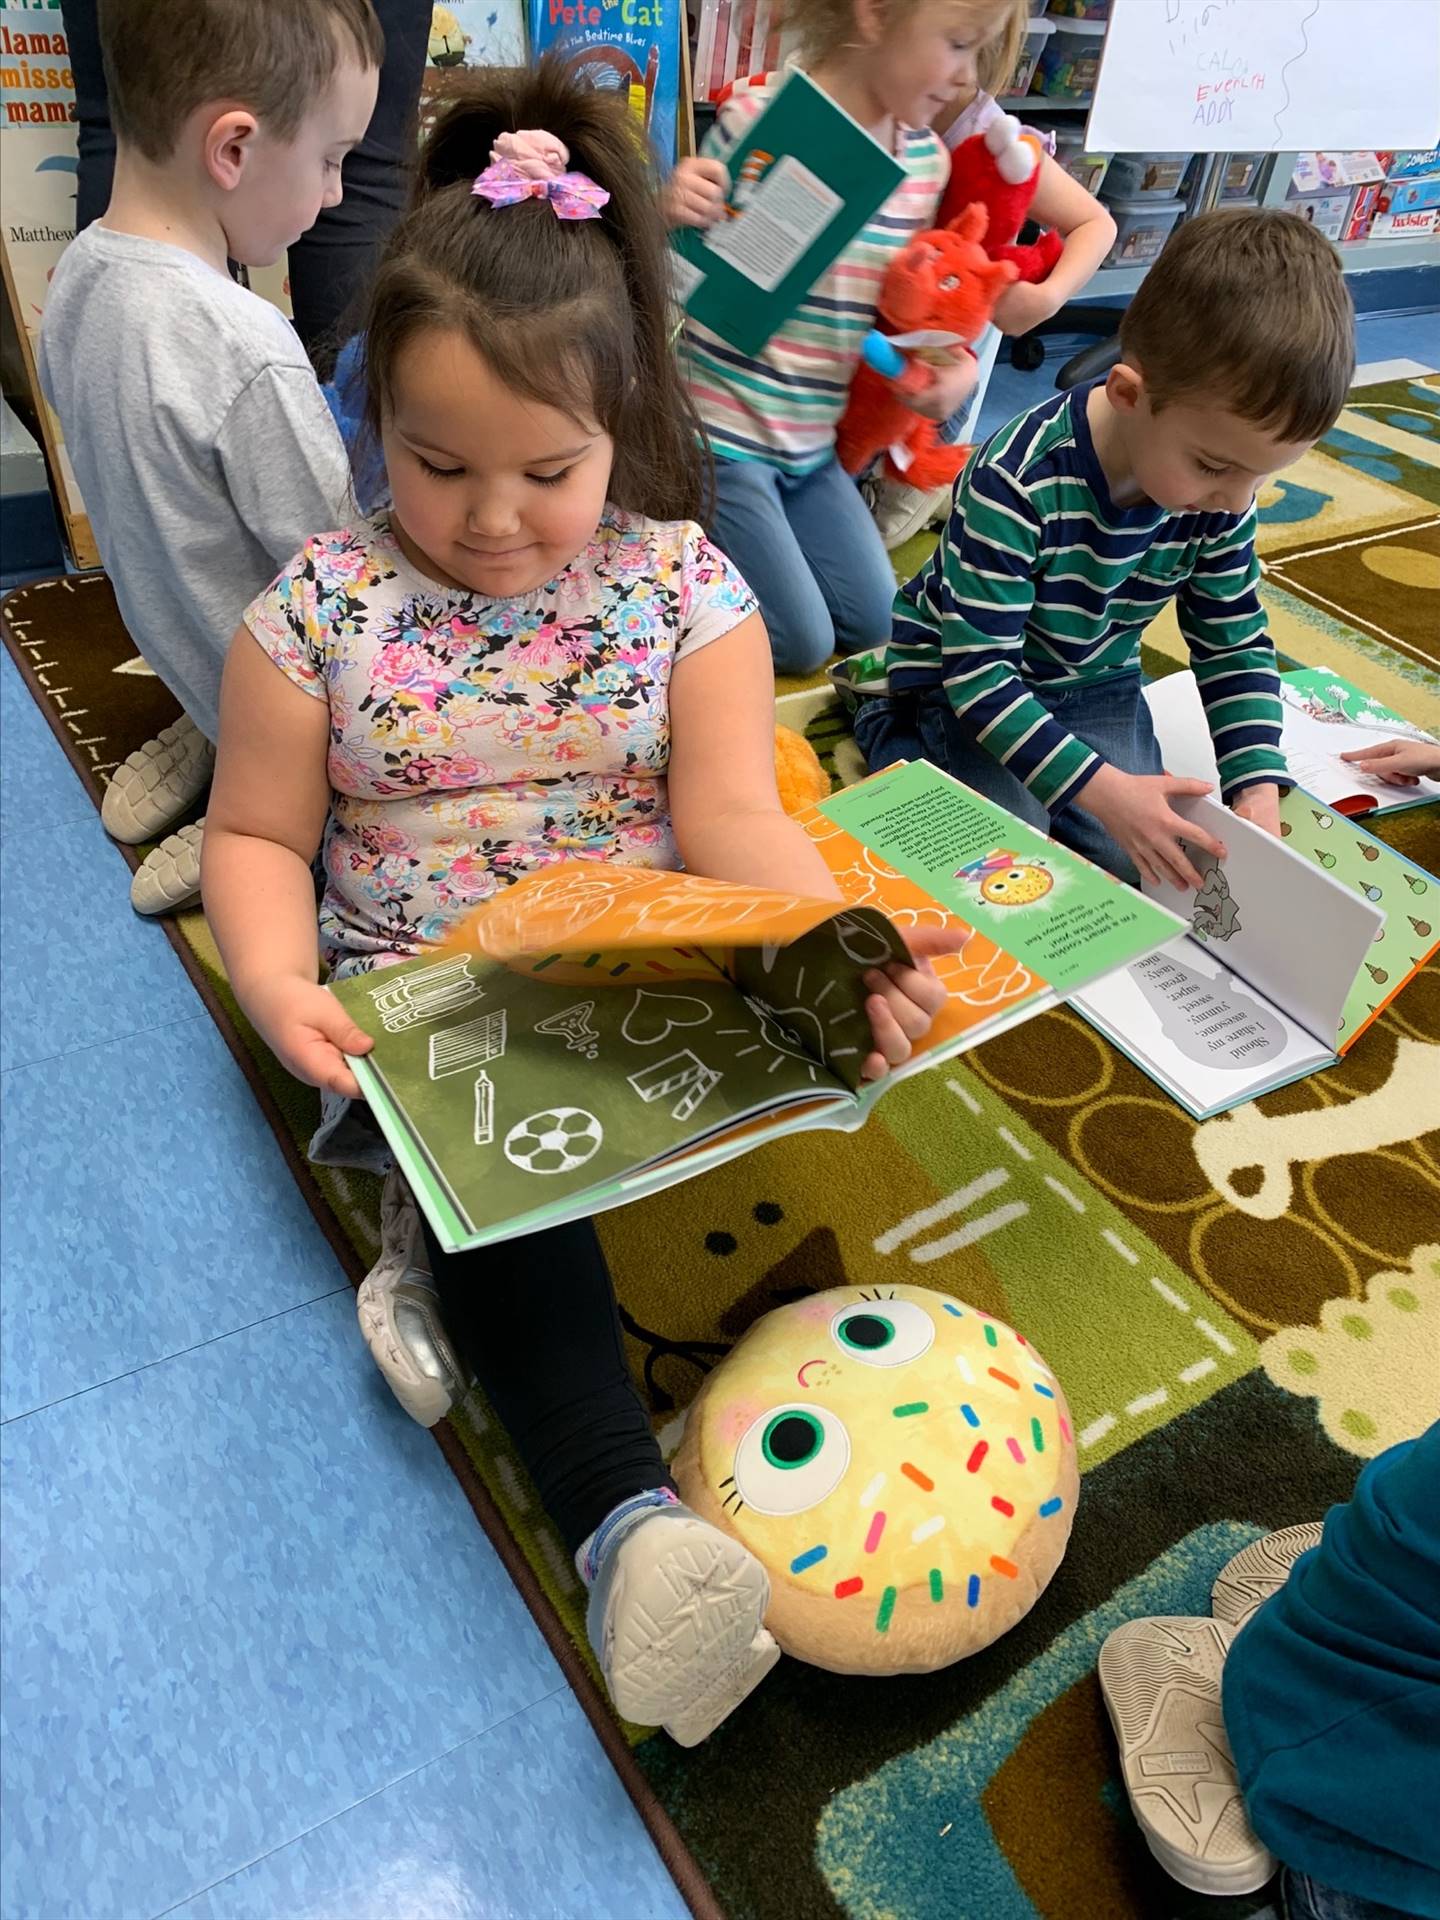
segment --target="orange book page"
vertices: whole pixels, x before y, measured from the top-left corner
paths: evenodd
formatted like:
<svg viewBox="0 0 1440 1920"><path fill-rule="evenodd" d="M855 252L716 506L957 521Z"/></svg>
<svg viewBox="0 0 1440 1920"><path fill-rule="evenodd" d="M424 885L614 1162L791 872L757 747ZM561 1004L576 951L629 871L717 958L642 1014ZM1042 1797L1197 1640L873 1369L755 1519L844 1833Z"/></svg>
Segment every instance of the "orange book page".
<svg viewBox="0 0 1440 1920"><path fill-rule="evenodd" d="M935 971L947 987L948 1003L936 1019L927 1038L915 1047L919 1056L959 1035L976 1029L1020 1003L1049 991L1047 983L984 935L940 905L918 885L886 864L879 856L814 808L799 816L799 824L820 850L849 905L883 910L902 933L917 927L960 927L969 935L961 952L934 960Z"/></svg>
<svg viewBox="0 0 1440 1920"><path fill-rule="evenodd" d="M573 977L595 982L639 967L678 978L715 976L719 969L702 949L789 943L835 915L838 904L681 873L568 860L521 879L460 924L445 943L448 949L479 953L519 972L537 974L564 984Z"/></svg>

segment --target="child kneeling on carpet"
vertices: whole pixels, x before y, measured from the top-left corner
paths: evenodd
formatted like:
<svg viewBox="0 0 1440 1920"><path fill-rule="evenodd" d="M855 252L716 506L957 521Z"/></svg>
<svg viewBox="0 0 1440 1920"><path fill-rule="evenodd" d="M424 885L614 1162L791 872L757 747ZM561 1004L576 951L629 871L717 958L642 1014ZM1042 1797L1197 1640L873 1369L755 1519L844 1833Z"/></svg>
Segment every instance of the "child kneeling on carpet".
<svg viewBox="0 0 1440 1920"><path fill-rule="evenodd" d="M40 342L40 381L58 416L124 621L141 654L185 710L179 723L129 757L108 782L101 820L115 839L134 844L165 834L204 793L213 766L221 677L236 610L270 578L306 528L347 513L349 462L298 334L276 307L231 278L227 262L268 267L341 196L341 160L365 136L376 98L384 38L368 0L257 0L242 9L226 0L106 0L100 23L118 154L107 213L66 248L49 289ZM136 874L131 899L138 912L161 913L194 903L198 892L200 828L190 826L160 845Z"/></svg>
<svg viewBox="0 0 1440 1920"><path fill-rule="evenodd" d="M1315 229L1281 211L1217 210L1181 224L1120 320L1121 362L1103 379L1045 401L990 437L956 483L952 512L933 557L897 598L891 645L835 669L842 690L861 700L855 734L871 768L921 756L1124 879L1157 878L1197 890L1202 883L1180 841L1222 858L1222 844L1175 813L1172 797L1210 791L1206 783L1165 775L1143 694L1139 649L1144 628L1173 600L1204 702L1225 798L1236 812L1278 834L1278 790L1286 780L1276 659L1258 593L1255 493L1268 477L1297 460L1336 420L1354 370L1354 314L1336 251Z"/></svg>
<svg viewBox="0 0 1440 1920"><path fill-rule="evenodd" d="M365 338L370 417L384 444L393 509L312 539L246 614L225 671L220 752L205 849L204 902L240 1003L285 1066L326 1093L315 1157L373 1164L378 1143L343 1057L369 1044L318 980L311 861L324 834L320 946L336 974L374 969L424 953L474 906L529 870L574 857L703 873L828 898L836 891L818 852L781 810L774 785L772 679L767 638L749 589L696 525L702 455L669 343L667 249L644 158L624 106L547 66L530 75L488 74L435 127L417 205L392 235L376 276ZM762 1623L769 1582L753 1555L680 1506L625 1360L610 1277L592 1225L573 1223L468 1256L445 1256L426 1228L427 1274L412 1203L391 1179L383 1259L362 1300L377 1360L420 1418L439 1419L461 1379L444 1324L498 1412L590 1589L588 1631L618 1711L692 1744L744 1698L777 1656ZM938 934L912 942L916 962L872 977L870 1074L904 1059L944 1001L924 956L958 947Z"/></svg>

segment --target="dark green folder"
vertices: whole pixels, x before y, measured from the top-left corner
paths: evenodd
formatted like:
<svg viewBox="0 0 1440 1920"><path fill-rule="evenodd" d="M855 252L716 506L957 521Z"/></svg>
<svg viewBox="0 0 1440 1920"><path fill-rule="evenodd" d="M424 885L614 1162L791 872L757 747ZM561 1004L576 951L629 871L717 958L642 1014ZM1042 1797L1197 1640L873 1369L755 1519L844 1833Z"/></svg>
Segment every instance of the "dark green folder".
<svg viewBox="0 0 1440 1920"><path fill-rule="evenodd" d="M904 168L801 70L793 68L769 105L727 158L732 184L730 207L739 209L707 232L684 228L674 235L679 296L690 316L742 352L756 354L870 218L905 179ZM787 206L804 214L812 205L818 218L827 192L839 203L792 259L784 243ZM765 221L764 243L755 247L757 270L747 271L728 252L740 249L739 230L749 218ZM751 231L757 243L763 239L758 223Z"/></svg>

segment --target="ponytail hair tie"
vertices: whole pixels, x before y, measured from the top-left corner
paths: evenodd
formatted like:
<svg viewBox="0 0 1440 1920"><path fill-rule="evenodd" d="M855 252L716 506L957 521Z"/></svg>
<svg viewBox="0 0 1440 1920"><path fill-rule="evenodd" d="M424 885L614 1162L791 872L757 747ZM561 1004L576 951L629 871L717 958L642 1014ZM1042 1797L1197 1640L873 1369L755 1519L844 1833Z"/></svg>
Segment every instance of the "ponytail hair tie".
<svg viewBox="0 0 1440 1920"><path fill-rule="evenodd" d="M528 199L547 199L557 218L564 220L597 219L611 195L584 173L566 171L569 155L566 145L553 135L537 129L500 134L491 150L491 164L473 181L472 195L484 198L495 208L509 207Z"/></svg>

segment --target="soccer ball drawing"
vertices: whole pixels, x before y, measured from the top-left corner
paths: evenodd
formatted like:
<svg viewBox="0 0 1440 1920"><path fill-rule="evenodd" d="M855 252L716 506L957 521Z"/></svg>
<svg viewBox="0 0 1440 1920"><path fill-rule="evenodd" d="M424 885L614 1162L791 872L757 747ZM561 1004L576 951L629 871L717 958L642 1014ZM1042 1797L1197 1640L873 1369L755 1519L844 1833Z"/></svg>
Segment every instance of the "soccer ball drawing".
<svg viewBox="0 0 1440 1920"><path fill-rule="evenodd" d="M533 1114L510 1129L502 1143L506 1158L521 1170L540 1175L555 1175L569 1172L584 1166L597 1152L603 1141L603 1128L595 1116L586 1110L563 1107Z"/></svg>

